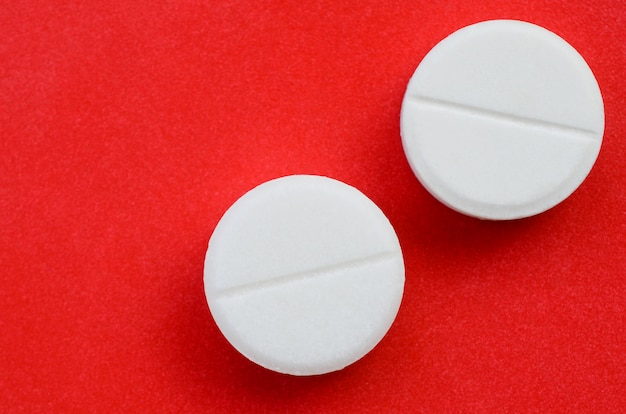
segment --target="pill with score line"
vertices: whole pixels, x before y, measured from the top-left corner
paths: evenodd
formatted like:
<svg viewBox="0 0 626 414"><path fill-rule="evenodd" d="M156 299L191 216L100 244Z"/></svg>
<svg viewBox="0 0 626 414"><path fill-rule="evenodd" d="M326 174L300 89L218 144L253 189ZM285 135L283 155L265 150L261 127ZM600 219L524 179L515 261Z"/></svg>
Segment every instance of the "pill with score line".
<svg viewBox="0 0 626 414"><path fill-rule="evenodd" d="M271 180L247 192L226 211L211 236L205 259L204 278L207 301L214 320L225 337L238 351L252 361L270 370L293 375L315 375L339 370L361 358L377 345L389 329L399 309L404 287L404 265L400 245L392 226L380 209L368 198L354 187L327 177L304 175L294 175Z"/></svg>
<svg viewBox="0 0 626 414"><path fill-rule="evenodd" d="M409 81L401 109L401 135L406 156L417 178L432 195L446 205L462 213L484 219L514 219L535 215L555 206L572 194L586 178L598 156L604 131L604 109L599 86L591 70L581 55L563 39L546 29L530 23L513 20L496 20L478 23L456 31L436 45L424 58Z"/></svg>

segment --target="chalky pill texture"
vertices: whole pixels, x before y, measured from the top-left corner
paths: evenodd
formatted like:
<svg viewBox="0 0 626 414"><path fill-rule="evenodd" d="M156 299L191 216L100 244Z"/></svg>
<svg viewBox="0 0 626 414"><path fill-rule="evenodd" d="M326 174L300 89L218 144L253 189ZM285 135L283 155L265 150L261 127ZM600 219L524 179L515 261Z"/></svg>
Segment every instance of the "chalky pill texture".
<svg viewBox="0 0 626 414"><path fill-rule="evenodd" d="M563 201L581 184L591 170L600 150L604 128L604 110L600 90L593 74L585 61L575 49L554 33L533 24L511 20L496 20L474 24L452 34L435 46L422 61L409 82L401 109L401 132L404 149L413 171L427 190L443 203L460 212L484 219L514 219L538 214Z"/></svg>
<svg viewBox="0 0 626 414"><path fill-rule="evenodd" d="M314 375L338 370L356 361L368 352L382 339L395 318L401 301L404 284L404 265L398 239L389 221L375 204L355 188L335 180L319 176L295 175L269 181L248 192L231 206L217 225L210 239L205 261L204 279L207 301L216 323L228 341L247 358L271 370L294 375Z"/></svg>

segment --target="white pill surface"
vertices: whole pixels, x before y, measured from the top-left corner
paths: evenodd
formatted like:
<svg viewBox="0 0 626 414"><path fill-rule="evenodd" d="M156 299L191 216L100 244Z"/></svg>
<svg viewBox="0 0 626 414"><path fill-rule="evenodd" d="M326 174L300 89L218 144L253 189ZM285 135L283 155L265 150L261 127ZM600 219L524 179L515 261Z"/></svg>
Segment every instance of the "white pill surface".
<svg viewBox="0 0 626 414"><path fill-rule="evenodd" d="M404 264L398 239L388 219L372 201L353 187L333 179L319 176L295 175L269 181L251 190L234 203L221 218L210 239L205 261L204 275L205 291L210 310L219 328L229 342L247 358L268 369L294 375L314 375L339 370L364 356L383 338L396 316L402 297L404 285Z"/></svg>
<svg viewBox="0 0 626 414"><path fill-rule="evenodd" d="M434 47L421 62L409 82L401 109L401 132L404 150L415 174L428 191L446 205L465 214L486 219L514 219L538 214L563 201L584 181L598 156L604 131L604 110L600 89L592 72L580 54L559 36L541 27L525 22L510 20L494 20L468 26L450 35Z"/></svg>

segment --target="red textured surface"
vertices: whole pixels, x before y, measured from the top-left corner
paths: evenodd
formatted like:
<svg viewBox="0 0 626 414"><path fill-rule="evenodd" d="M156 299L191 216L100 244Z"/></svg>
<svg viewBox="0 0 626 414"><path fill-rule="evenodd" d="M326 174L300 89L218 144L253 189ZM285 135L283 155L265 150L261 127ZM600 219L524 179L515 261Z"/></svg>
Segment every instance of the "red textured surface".
<svg viewBox="0 0 626 414"><path fill-rule="evenodd" d="M187 413L286 412L567 412L622 413L626 411L626 7L625 1L460 1L302 2L180 0L167 2L64 2L2 1L0 15L0 412L183 412ZM415 179L403 155L399 134L399 108L408 78L427 51L448 34L468 24L495 18L516 18L539 24L561 35L583 55L598 78L606 107L606 131L599 159L587 180L567 201L540 216L513 222L484 222L456 214L433 199ZM406 257L406 290L397 321L377 348L362 360L340 372L317 377L299 378L276 374L255 366L237 353L220 334L206 306L201 276L207 240L222 214L239 196L263 181L296 172L327 175L358 187L381 207L397 230Z"/></svg>

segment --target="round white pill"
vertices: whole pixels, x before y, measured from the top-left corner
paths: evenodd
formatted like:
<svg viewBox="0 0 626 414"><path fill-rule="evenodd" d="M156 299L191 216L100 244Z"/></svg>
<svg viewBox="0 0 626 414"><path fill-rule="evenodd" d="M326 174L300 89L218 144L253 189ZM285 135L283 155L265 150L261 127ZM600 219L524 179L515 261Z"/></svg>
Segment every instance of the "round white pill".
<svg viewBox="0 0 626 414"><path fill-rule="evenodd" d="M409 82L401 109L401 132L405 153L415 174L428 191L443 203L460 212L484 219L511 219L531 216L547 210L567 198L586 178L598 155L604 130L604 112L601 94L595 78L585 61L572 46L550 31L529 23L510 20L494 20L471 25L452 34L435 46L422 61Z"/></svg>
<svg viewBox="0 0 626 414"><path fill-rule="evenodd" d="M280 178L264 183L245 194L228 209L212 233L206 255L204 273L205 292L210 310L220 330L231 344L247 358L268 369L294 375L314 375L338 370L358 360L373 348L387 332L398 311L404 287L404 265L398 239L389 221L375 204L355 188L335 180L319 176L298 175Z"/></svg>

